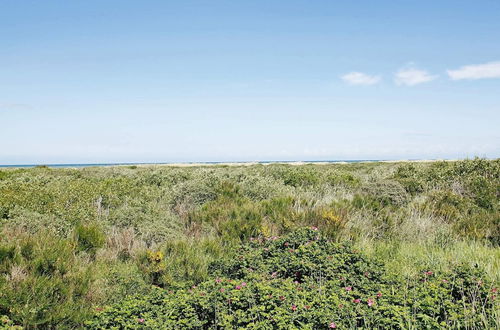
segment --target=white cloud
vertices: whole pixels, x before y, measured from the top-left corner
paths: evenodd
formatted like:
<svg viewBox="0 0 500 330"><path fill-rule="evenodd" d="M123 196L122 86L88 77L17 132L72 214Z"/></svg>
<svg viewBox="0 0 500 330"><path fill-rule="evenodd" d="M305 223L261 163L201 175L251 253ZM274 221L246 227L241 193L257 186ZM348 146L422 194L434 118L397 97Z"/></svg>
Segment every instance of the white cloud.
<svg viewBox="0 0 500 330"><path fill-rule="evenodd" d="M454 70L448 70L447 72L449 76L452 80L471 79L498 78L500 78L500 61L495 62L491 62L483 64L462 66L458 69Z"/></svg>
<svg viewBox="0 0 500 330"><path fill-rule="evenodd" d="M349 84L354 85L372 85L376 84L381 80L380 76L374 76L359 72L351 72L341 76L341 79Z"/></svg>
<svg viewBox="0 0 500 330"><path fill-rule="evenodd" d="M414 68L404 68L396 72L394 79L397 85L401 85L412 86L423 83L431 81L437 78L437 75L432 75L427 71Z"/></svg>

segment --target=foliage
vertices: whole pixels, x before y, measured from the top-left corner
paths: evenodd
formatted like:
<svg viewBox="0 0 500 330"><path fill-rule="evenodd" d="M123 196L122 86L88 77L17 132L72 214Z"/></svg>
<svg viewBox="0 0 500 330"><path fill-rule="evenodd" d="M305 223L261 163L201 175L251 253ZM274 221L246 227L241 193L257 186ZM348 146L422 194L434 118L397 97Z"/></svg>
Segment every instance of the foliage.
<svg viewBox="0 0 500 330"><path fill-rule="evenodd" d="M407 290L400 290L401 279L396 276L384 273L382 265L347 247L330 242L313 230L300 230L282 238L251 242L243 246L236 257L228 261L214 264L212 268L213 278L190 288L173 291L156 288L149 294L133 297L97 313L94 319L85 324L90 328L101 329L114 327L125 328L143 326L149 328L175 328L180 326L193 329L212 328L296 328L315 329L364 327L371 328L404 328L408 327L425 328L460 327L476 328L492 326L484 317L485 313L491 313L495 305L491 285L483 281L481 271L460 266L450 273L436 274L430 270L422 271L419 276L407 282Z"/></svg>
<svg viewBox="0 0 500 330"><path fill-rule="evenodd" d="M218 323L222 326L284 327L288 322L298 328L323 328L333 322L340 328L360 326L386 328L499 327L500 315L492 309L485 295L489 286L498 287L500 280L500 160L473 159L449 162L370 163L299 165L276 164L235 166L129 166L58 169L47 167L0 170L0 320L8 327L19 325L28 328L81 328L86 320L94 327L107 327L108 322L135 327L164 327L175 322L200 328ZM348 285L356 289L347 293ZM380 291L382 297L372 297ZM234 287L248 283L238 290ZM369 307L368 299L375 299Z"/></svg>

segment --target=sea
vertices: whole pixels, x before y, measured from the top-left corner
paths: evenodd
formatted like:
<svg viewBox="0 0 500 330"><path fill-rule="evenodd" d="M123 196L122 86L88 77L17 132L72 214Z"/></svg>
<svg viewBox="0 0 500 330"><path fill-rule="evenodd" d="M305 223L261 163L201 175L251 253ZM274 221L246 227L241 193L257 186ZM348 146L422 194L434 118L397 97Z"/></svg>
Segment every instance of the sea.
<svg viewBox="0 0 500 330"><path fill-rule="evenodd" d="M305 161L297 160L262 161L228 161L188 162L157 162L151 163L147 162L143 163L138 163L134 162L128 163L79 163L57 164L0 164L0 168L31 168L39 166L43 166L53 168L74 168L97 167L120 166L147 165L202 165L247 164L262 164L285 163L348 163L371 162L375 162L386 161L384 160L372 160L369 159L365 160L303 160Z"/></svg>

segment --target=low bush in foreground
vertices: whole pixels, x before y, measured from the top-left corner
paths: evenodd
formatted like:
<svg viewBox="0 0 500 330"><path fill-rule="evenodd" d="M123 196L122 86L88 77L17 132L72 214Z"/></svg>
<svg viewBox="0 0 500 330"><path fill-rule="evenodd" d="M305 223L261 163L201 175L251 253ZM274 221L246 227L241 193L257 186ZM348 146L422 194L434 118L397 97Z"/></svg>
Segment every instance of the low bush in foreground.
<svg viewBox="0 0 500 330"><path fill-rule="evenodd" d="M143 327L148 329L171 328L190 328L197 329L220 328L288 329L369 328L486 328L495 326L492 316L498 305L495 299L497 289L484 280L482 270L458 265L450 272L437 273L432 270L422 270L415 278L403 278L398 275L387 273L381 263L365 256L347 245L334 243L323 237L315 229L302 229L284 237L256 240L244 245L233 258L213 263L211 267L211 279L189 288L173 290L156 287L148 294L129 298L117 304L98 311L94 319L85 324L90 328L98 329Z"/></svg>

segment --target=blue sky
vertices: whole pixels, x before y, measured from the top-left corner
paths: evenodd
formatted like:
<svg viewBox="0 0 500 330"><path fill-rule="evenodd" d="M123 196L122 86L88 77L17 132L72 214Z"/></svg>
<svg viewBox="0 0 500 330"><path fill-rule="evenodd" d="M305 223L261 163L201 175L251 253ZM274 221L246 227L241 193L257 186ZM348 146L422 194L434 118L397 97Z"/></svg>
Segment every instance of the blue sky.
<svg viewBox="0 0 500 330"><path fill-rule="evenodd" d="M185 1L19 1L1 0L0 8L0 164L100 162L141 162L366 159L461 158L479 156L497 158L500 154L500 1Z"/></svg>

